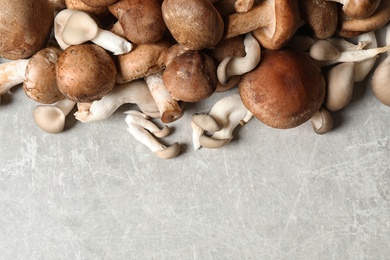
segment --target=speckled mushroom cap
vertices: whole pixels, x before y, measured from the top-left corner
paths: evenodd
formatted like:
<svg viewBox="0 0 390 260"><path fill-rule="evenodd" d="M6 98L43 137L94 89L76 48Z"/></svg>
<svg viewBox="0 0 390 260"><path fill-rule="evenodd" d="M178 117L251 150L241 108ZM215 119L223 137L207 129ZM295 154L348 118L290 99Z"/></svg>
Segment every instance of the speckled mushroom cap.
<svg viewBox="0 0 390 260"><path fill-rule="evenodd" d="M267 125L276 128L286 129L295 127L309 120L320 108L323 102L325 93L325 82L320 69L309 56L295 51L285 50L263 50L260 63L254 70L242 76L239 86L239 92L243 103L248 110L258 119Z"/></svg>
<svg viewBox="0 0 390 260"><path fill-rule="evenodd" d="M62 52L60 49L53 47L48 47L39 51L33 55L28 64L26 68L25 75L25 80L23 83L23 87L24 91L28 97L40 103L45 104L50 104L58 101L64 98L62 94L59 90L56 81L56 65L58 58Z"/></svg>
<svg viewBox="0 0 390 260"><path fill-rule="evenodd" d="M94 44L82 44L68 47L61 55L58 60L56 69L57 83L59 90L69 99L76 102L91 102L99 99L112 90L114 86L117 73L116 67L113 58L102 48Z"/></svg>
<svg viewBox="0 0 390 260"><path fill-rule="evenodd" d="M0 8L1 12L0 19L0 57L13 60L26 58L30 57L44 46L50 34L53 25L54 13L52 6L47 0L9 0L7 1L0 1Z"/></svg>
<svg viewBox="0 0 390 260"><path fill-rule="evenodd" d="M173 99L188 102L196 102L205 99L213 94L216 88L217 84L216 67L213 60L207 55L199 51L188 51L174 58L167 66L163 73L163 77L164 85L171 95Z"/></svg>

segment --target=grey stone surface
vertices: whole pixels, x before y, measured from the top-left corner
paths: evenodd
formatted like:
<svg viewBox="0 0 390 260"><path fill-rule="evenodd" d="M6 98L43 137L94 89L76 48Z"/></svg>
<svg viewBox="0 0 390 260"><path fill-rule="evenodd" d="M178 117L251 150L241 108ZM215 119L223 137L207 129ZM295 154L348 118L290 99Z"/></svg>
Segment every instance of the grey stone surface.
<svg viewBox="0 0 390 260"><path fill-rule="evenodd" d="M368 82L356 84L352 103L344 109L334 114L336 125L333 131L323 136L315 135L309 123L287 130L272 129L255 120L237 129L230 144L218 150L201 149L196 151L192 149L190 117L195 112L207 112L218 99L232 92L218 94L198 104L189 105L183 118L172 124L173 133L163 141L168 144L178 141L182 146L182 153L176 158L169 160L159 159L127 133L123 112L134 107L127 104L106 121L83 124L69 117L64 133L54 135L43 132L33 122L31 111L36 104L27 98L20 87L16 87L1 100L0 109L0 259L358 259L390 259L390 109L377 101L372 93Z"/></svg>

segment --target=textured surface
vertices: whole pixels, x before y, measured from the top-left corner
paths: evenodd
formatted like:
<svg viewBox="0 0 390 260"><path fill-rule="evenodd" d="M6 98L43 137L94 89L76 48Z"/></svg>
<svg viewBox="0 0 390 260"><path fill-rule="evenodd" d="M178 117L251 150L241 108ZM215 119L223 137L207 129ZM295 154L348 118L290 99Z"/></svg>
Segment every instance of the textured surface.
<svg viewBox="0 0 390 260"><path fill-rule="evenodd" d="M190 117L193 112L207 112L219 98L230 93L217 94L205 101L194 105L188 105L184 117L172 125L173 133L163 141L170 144L176 141L182 144L183 151L179 157L169 160L158 159L128 133L122 112L136 107L126 105L106 121L81 124L70 117L65 132L55 135L44 133L33 122L31 112L36 103L26 97L20 87L13 88L10 94L3 97L0 110L0 259L355 259L388 259L390 254L390 122L390 108L379 103L374 97L369 86L364 83L356 85L353 101L348 107L334 114L336 126L332 132L322 136L316 135L308 122L289 131L272 129L255 120L235 130L233 142L219 150L192 150Z"/></svg>

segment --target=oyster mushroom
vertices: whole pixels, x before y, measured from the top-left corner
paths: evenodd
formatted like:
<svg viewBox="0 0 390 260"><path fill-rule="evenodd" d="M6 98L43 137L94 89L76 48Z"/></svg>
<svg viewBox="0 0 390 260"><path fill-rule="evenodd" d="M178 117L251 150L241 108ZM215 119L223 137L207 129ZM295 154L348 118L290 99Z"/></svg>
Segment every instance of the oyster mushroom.
<svg viewBox="0 0 390 260"><path fill-rule="evenodd" d="M287 50L264 50L259 65L253 70L243 75L239 85L239 92L243 103L248 110L258 119L269 126L282 129L295 127L309 120L320 108L324 99L325 93L325 82L320 67L307 55L297 51Z"/></svg>
<svg viewBox="0 0 390 260"><path fill-rule="evenodd" d="M169 159L175 157L179 154L180 150L180 146L177 142L168 147L162 144L156 140L153 136L164 137L168 135L170 131L168 126L166 126L161 130L155 125L151 122L147 116L137 111L128 111L127 115L125 120L128 126L128 130L133 137L138 141L148 147L154 154L163 159Z"/></svg>

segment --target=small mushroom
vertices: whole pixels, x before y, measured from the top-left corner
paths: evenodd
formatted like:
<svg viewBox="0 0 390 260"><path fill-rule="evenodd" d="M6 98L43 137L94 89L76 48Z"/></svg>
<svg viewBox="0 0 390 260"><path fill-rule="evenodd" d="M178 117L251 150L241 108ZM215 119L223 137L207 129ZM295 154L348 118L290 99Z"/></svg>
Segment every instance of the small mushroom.
<svg viewBox="0 0 390 260"><path fill-rule="evenodd" d="M325 0L340 3L342 6L342 11L348 16L353 19L363 19L369 17L375 12L378 7L381 0L363 0L365 1L359 0Z"/></svg>
<svg viewBox="0 0 390 260"><path fill-rule="evenodd" d="M111 92L105 95L99 100L92 102L88 109L82 108L75 113L75 118L82 122L89 122L107 119L110 116L123 104L132 103L137 105L143 113L151 117L156 118L160 116L160 113L152 96L144 80L140 79L123 84L116 85Z"/></svg>
<svg viewBox="0 0 390 260"><path fill-rule="evenodd" d="M47 0L14 0L12 1L0 1L0 8L1 12L0 19L0 57L12 60L24 59L29 58L40 49L44 47L52 29L54 13L52 6Z"/></svg>
<svg viewBox="0 0 390 260"><path fill-rule="evenodd" d="M122 27L127 39L136 44L142 44L156 42L162 40L167 29L162 16L161 4L161 0L119 0L108 7L110 11L118 20Z"/></svg>
<svg viewBox="0 0 390 260"><path fill-rule="evenodd" d="M197 149L201 146L208 148L219 148L229 143L233 137L233 131L238 125L242 125L248 122L253 116L251 112L244 106L238 93L233 94L223 98L215 103L208 115L202 114L194 114L192 118L193 138L194 148ZM214 132L211 136L204 134L205 130L207 132Z"/></svg>
<svg viewBox="0 0 390 260"><path fill-rule="evenodd" d="M207 48L212 48L216 46L222 38L224 29L224 23L220 14L208 0L165 0L162 4L162 12L164 21L171 34L177 42L184 45L188 50L201 50Z"/></svg>
<svg viewBox="0 0 390 260"><path fill-rule="evenodd" d="M163 159L169 159L175 157L179 154L180 150L180 146L177 142L168 147L167 147L156 140L152 135L159 137L164 137L168 135L170 131L168 126L166 126L161 130L155 125L151 122L147 116L137 111L128 111L127 115L125 120L128 126L128 130L133 137L138 141L148 147L154 154Z"/></svg>
<svg viewBox="0 0 390 260"><path fill-rule="evenodd" d="M111 56L102 48L94 44L83 44L67 47L60 56L57 62L56 71L56 78L58 87L62 94L66 96L67 98L76 102L91 102L99 99L111 91L115 84L116 75L117 73L115 64Z"/></svg>
<svg viewBox="0 0 390 260"><path fill-rule="evenodd" d="M92 41L94 43L111 52L116 55L127 53L132 50L132 44L125 39L107 30L101 29L90 14L81 11L75 10L70 11L65 9L65 16L68 19L57 19L56 22L62 22L62 24L57 24L56 29L61 29L56 33L57 37L61 39L64 43L68 45L78 45L88 41ZM62 11L56 16L61 15Z"/></svg>
<svg viewBox="0 0 390 260"><path fill-rule="evenodd" d="M65 121L66 117L74 107L76 104L76 102L67 99L63 99L51 105L39 105L34 108L33 113L33 117L35 122L40 128L46 132L54 134L59 133L63 131L65 125Z"/></svg>
<svg viewBox="0 0 390 260"><path fill-rule="evenodd" d="M162 70L153 74L145 76L144 79L146 82L152 96L155 101L158 108L160 112L160 118L163 123L170 123L175 121L182 117L183 111L178 102L174 100L166 88L165 88L162 75Z"/></svg>
<svg viewBox="0 0 390 260"><path fill-rule="evenodd" d="M5 62L0 64L0 97L6 93L13 87L20 84L24 81L25 77L25 71L30 59L21 59L17 60L13 60Z"/></svg>
<svg viewBox="0 0 390 260"><path fill-rule="evenodd" d="M253 7L250 11L243 13L236 13L228 16L226 23L226 27L225 38L228 38L247 33L252 32L253 36L259 41L261 46L268 49L279 49L287 44L287 43L295 33L301 24L301 20L299 15L299 9L297 1L285 0L287 1L269 0L265 0Z"/></svg>
<svg viewBox="0 0 390 260"><path fill-rule="evenodd" d="M325 94L325 82L320 67L307 55L297 51L284 49L282 50L264 50L259 65L253 70L243 75L239 85L239 91L243 103L248 110L258 119L269 126L282 129L295 127L309 120L319 109L323 102Z"/></svg>
<svg viewBox="0 0 390 260"><path fill-rule="evenodd" d="M247 33L244 40L245 49L246 55L243 57L226 57L218 66L217 71L217 75L218 79L221 84L225 85L232 76L241 75L246 73L254 69L258 64L260 60L261 56L261 50L260 45L257 40L253 37L251 33Z"/></svg>
<svg viewBox="0 0 390 260"><path fill-rule="evenodd" d="M333 118L330 112L324 108L322 107L321 107L318 112L316 112L312 118L311 117L310 121L312 124L313 129L317 134L321 135L326 133L330 131L333 127Z"/></svg>

